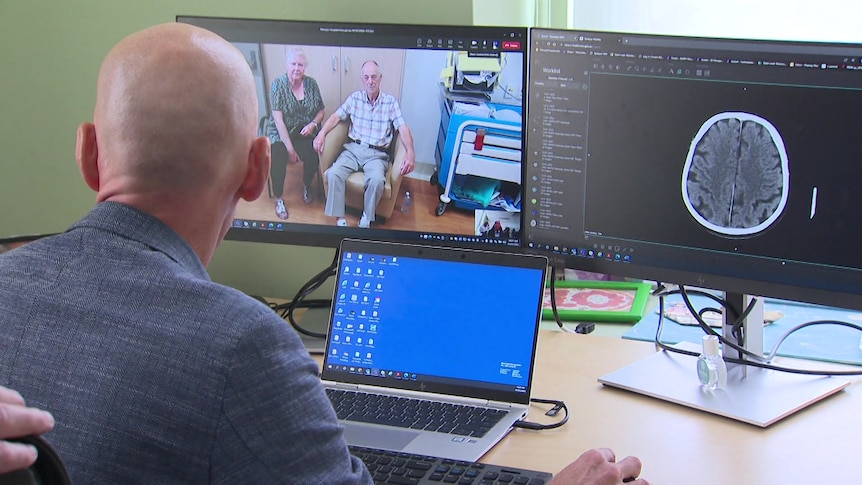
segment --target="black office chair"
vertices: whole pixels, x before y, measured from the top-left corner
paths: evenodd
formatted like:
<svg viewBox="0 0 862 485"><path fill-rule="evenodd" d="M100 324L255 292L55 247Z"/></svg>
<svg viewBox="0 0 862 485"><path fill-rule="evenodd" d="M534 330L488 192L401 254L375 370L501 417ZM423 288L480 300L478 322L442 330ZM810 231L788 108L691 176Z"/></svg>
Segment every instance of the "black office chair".
<svg viewBox="0 0 862 485"><path fill-rule="evenodd" d="M0 475L0 485L67 485L71 484L67 471L60 457L50 444L42 436L28 436L28 437L12 439L7 441L19 442L35 446L38 452L38 457L35 463L29 468Z"/></svg>

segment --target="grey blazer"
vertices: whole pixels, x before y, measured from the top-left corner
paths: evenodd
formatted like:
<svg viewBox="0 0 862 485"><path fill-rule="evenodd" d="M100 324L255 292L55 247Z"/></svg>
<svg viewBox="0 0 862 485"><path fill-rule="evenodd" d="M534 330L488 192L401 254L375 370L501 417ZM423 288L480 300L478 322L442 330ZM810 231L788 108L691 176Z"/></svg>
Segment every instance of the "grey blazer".
<svg viewBox="0 0 862 485"><path fill-rule="evenodd" d="M196 254L173 230L152 216L120 203L104 202L64 233L0 255L0 384L19 390L30 405L52 411L57 427L46 435L63 459L74 483L366 483L372 480L361 461L349 455L340 426L317 378L317 367L294 332L268 307L233 289L212 282Z"/></svg>

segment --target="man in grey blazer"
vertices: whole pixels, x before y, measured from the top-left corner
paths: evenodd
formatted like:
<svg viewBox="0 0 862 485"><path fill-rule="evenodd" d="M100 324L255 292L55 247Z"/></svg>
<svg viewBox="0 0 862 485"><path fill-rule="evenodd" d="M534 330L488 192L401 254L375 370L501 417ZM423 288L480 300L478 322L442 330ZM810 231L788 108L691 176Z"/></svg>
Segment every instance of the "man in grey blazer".
<svg viewBox="0 0 862 485"><path fill-rule="evenodd" d="M264 189L270 161L268 140L256 136L257 102L252 75L242 55L219 36L185 24L163 24L127 37L109 52L99 73L94 121L78 128L76 154L82 178L97 194L97 206L63 234L38 241L0 256L0 383L25 395L29 405L50 411L56 420L55 429L45 435L61 455L74 483L220 483L368 483L372 479L360 461L350 455L335 415L318 381L317 367L294 332L272 310L237 291L211 281L205 268L230 225L238 200L255 200Z"/></svg>
<svg viewBox="0 0 862 485"><path fill-rule="evenodd" d="M270 164L269 140L257 136L257 104L252 74L242 54L215 34L184 24L164 24L127 37L109 52L99 72L94 122L79 125L75 154L85 183L97 193L95 208L63 234L39 240L0 256L0 383L27 396L27 404L53 413L55 428L45 435L63 459L73 483L371 483L371 477L361 461L350 455L340 426L317 377L317 367L294 332L268 307L233 289L211 282L205 268L230 225L238 200L256 200L264 188ZM610 449L588 450L553 479L555 483L617 484L640 473L640 461L630 456L617 462ZM20 413L5 414L0 424L22 425ZM10 469L21 466L33 456L14 463L0 453L0 465ZM19 411L23 401L17 394L5 400ZM51 427L49 416L43 424L26 432L41 433ZM1 440L0 452L10 449Z"/></svg>

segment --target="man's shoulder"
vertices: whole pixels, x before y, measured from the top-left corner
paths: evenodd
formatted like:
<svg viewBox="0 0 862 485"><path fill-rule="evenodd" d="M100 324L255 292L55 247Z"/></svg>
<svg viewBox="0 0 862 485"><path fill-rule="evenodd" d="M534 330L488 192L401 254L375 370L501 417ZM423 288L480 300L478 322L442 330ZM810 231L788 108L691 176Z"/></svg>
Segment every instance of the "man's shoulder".
<svg viewBox="0 0 862 485"><path fill-rule="evenodd" d="M197 296L195 303L211 309L214 316L225 321L225 324L239 328L246 328L250 326L259 325L283 327L284 322L275 311L261 302L237 289L209 280L196 279L189 275L187 284L199 287L194 289L190 293Z"/></svg>
<svg viewBox="0 0 862 485"><path fill-rule="evenodd" d="M361 89L360 90L356 90L351 93L348 97L347 100L354 101L361 101L366 98L365 97L365 91Z"/></svg>
<svg viewBox="0 0 862 485"><path fill-rule="evenodd" d="M387 106L395 112L400 114L400 104L397 98L393 95L385 91L381 91L380 96L380 102L383 106Z"/></svg>

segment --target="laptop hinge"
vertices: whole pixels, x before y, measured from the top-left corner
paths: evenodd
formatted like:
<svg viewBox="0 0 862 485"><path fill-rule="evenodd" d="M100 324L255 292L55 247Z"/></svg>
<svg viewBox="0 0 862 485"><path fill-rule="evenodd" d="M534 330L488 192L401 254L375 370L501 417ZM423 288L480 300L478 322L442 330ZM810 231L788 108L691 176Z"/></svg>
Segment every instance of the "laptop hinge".
<svg viewBox="0 0 862 485"><path fill-rule="evenodd" d="M512 403L483 399L441 395L431 395L417 391L392 389L390 388L376 388L375 386L354 384L326 381L323 383L330 388L347 390L389 394L395 396L400 396L421 399L437 400L443 402L449 402L455 404L465 404L483 407L490 407L498 409L510 410L514 407Z"/></svg>
<svg viewBox="0 0 862 485"><path fill-rule="evenodd" d="M331 388L340 389L352 390L356 391L361 389L360 385L336 382L331 382L329 387Z"/></svg>

